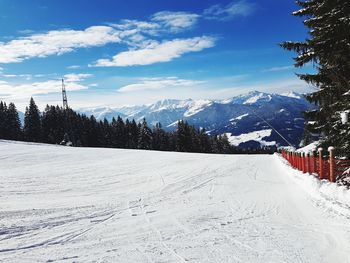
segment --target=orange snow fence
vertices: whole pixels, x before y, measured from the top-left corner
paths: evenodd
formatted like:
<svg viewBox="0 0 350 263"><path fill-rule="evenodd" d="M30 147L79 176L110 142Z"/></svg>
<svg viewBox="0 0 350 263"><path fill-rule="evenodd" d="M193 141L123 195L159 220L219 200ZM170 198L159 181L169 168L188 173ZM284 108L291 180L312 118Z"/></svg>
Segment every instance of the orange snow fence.
<svg viewBox="0 0 350 263"><path fill-rule="evenodd" d="M339 179L343 177L346 173L350 174L350 160L341 159L337 159L334 155L334 150L333 146L328 148L329 154L326 158L323 154L322 148L318 148L318 153L315 152L308 154L296 152L284 150L283 149L281 153L283 158L287 160L292 167L301 171L304 173L316 174L321 180L326 179L332 182L335 182Z"/></svg>

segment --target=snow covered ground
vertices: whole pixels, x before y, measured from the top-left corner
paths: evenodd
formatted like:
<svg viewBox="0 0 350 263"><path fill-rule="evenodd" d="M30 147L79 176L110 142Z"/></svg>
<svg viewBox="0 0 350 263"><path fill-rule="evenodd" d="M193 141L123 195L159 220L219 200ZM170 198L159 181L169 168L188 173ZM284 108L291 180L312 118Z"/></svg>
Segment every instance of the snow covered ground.
<svg viewBox="0 0 350 263"><path fill-rule="evenodd" d="M263 139L270 136L271 136L272 130L270 129L264 129L266 130L262 130L250 132L245 134L241 134L236 136L231 134L232 133L226 133L226 134L231 145L238 146L242 143L244 143L250 141L254 141L259 142L261 146L272 146L276 145L276 141L267 141Z"/></svg>
<svg viewBox="0 0 350 263"><path fill-rule="evenodd" d="M301 175L285 165L278 156L268 155L213 155L109 149L73 148L0 141L0 261L7 262L226 262L350 262L350 206L348 192L331 184L321 183L303 183L312 181L311 176Z"/></svg>

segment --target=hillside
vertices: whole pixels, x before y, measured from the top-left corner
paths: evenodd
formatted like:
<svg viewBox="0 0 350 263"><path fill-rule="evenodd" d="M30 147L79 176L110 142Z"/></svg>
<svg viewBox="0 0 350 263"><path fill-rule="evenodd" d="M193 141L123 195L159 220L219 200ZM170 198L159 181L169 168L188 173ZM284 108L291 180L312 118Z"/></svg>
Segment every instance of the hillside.
<svg viewBox="0 0 350 263"><path fill-rule="evenodd" d="M268 145L289 145L277 132L281 133L287 140L294 145L299 145L304 127L304 122L303 111L313 107L302 95L294 93L287 93L283 95L264 93L255 91L225 100L218 101L212 100L163 100L149 105L114 108L104 107L100 108L80 109L80 111L88 115L93 115L99 120L106 118L110 120L118 115L124 118L134 119L139 122L144 118L152 125L160 122L166 130L175 130L177 127L177 122L182 119L187 121L198 128L204 128L211 134L216 135L227 133L234 145L244 147L258 147ZM255 134L264 134L263 139Z"/></svg>
<svg viewBox="0 0 350 263"><path fill-rule="evenodd" d="M0 261L7 262L202 262L349 262L350 244L350 216L349 203L343 203L329 195L331 186L325 185L327 191L321 195L316 188L301 188L306 182L300 181L275 155L214 155L113 149L73 148L40 144L17 143L8 141L0 141L1 192L0 197Z"/></svg>

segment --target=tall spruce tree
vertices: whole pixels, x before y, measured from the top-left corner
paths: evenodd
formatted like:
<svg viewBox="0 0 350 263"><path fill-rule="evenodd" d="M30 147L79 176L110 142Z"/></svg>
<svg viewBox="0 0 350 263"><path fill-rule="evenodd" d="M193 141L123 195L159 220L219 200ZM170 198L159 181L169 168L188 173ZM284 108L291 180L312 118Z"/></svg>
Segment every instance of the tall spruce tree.
<svg viewBox="0 0 350 263"><path fill-rule="evenodd" d="M138 146L139 149L151 149L152 139L152 132L147 123L145 119L144 118L141 124L139 135Z"/></svg>
<svg viewBox="0 0 350 263"><path fill-rule="evenodd" d="M0 139L7 139L7 107L5 102L0 101Z"/></svg>
<svg viewBox="0 0 350 263"><path fill-rule="evenodd" d="M200 150L201 152L208 153L212 152L212 150L210 142L210 138L208 134L206 132L205 128L203 128L199 130L199 134Z"/></svg>
<svg viewBox="0 0 350 263"><path fill-rule="evenodd" d="M295 60L295 67L302 67L309 63L313 63L317 73L311 74L299 74L298 76L303 80L316 87L316 91L306 95L309 101L319 105L318 109L306 112L305 116L308 121L306 128L309 132L321 135L322 141L320 145L324 147L335 146L339 154L345 156L350 157L350 124L342 124L340 118L340 113L350 109L350 19L350 1L338 0L298 0L297 3L301 9L293 13L294 16L305 17L304 24L308 29L309 37L305 41L299 42L286 41L280 45L284 48L297 53Z"/></svg>
<svg viewBox="0 0 350 263"><path fill-rule="evenodd" d="M14 103L10 103L7 109L7 121L8 135L8 139L13 140L20 140L22 136L21 125L19 117L18 112Z"/></svg>
<svg viewBox="0 0 350 263"><path fill-rule="evenodd" d="M24 123L24 130L23 128L24 136L26 141L37 142L41 142L42 136L41 137L42 134L41 119L39 110L33 98L31 98L30 101L29 107L26 108Z"/></svg>

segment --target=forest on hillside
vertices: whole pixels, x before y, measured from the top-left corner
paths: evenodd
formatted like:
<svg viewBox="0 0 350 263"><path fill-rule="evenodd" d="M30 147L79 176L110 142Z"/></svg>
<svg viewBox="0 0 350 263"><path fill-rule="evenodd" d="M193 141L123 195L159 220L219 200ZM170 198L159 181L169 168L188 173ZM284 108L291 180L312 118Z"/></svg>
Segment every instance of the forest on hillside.
<svg viewBox="0 0 350 263"><path fill-rule="evenodd" d="M5 102L0 101L0 139L17 140L81 147L100 147L115 148L138 149L168 151L229 154L236 153L271 153L275 151L275 147L256 149L242 149L230 145L226 134L216 136L208 134L206 130L197 128L182 120L179 121L176 131L172 132L165 131L159 123L152 127L148 125L145 118L140 122L127 119L124 121L121 117L113 118L111 122L105 120L97 121L93 115L89 117L83 114L80 114L69 108L67 109L57 106L47 106L41 114L33 98L31 98L29 105L26 109L23 128L15 104L11 103L7 106Z"/></svg>

